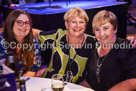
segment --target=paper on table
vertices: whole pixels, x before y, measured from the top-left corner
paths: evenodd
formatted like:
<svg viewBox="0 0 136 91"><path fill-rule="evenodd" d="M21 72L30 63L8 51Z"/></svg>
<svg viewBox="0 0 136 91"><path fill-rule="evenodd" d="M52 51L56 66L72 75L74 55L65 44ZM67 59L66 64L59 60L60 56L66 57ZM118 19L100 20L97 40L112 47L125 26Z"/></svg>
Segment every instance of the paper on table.
<svg viewBox="0 0 136 91"><path fill-rule="evenodd" d="M94 91L94 90L87 88L76 88L72 89L74 88L70 88L66 86L64 87L64 91Z"/></svg>

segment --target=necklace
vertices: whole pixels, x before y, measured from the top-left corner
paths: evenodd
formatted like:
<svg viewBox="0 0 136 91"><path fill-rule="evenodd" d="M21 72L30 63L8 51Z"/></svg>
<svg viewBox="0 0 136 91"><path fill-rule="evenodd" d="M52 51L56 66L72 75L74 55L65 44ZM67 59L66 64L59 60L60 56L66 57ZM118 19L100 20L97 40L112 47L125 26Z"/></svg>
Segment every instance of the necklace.
<svg viewBox="0 0 136 91"><path fill-rule="evenodd" d="M71 61L70 60L70 48L69 51L69 63L70 69L74 59L76 58L77 54L78 53L76 53ZM84 42L84 36L83 34L83 39L81 45L82 46ZM69 35L68 37L68 44L69 42Z"/></svg>
<svg viewBox="0 0 136 91"><path fill-rule="evenodd" d="M83 33L82 38L83 39L81 44L80 45L78 43L76 44L72 44L70 45L74 48L81 48L83 45L85 38ZM68 37L68 43L70 46L69 38L69 34ZM78 47L79 45L80 47Z"/></svg>
<svg viewBox="0 0 136 91"><path fill-rule="evenodd" d="M69 68L66 74L66 82L71 82L72 83L73 82L73 74L71 70L71 66L72 66L72 64L77 55L77 53L74 56L73 58L70 57L70 49L69 49L69 59L68 59ZM81 45L82 46L84 42L84 35L83 35L83 39ZM68 43L69 43L69 36L68 36ZM70 47L71 48L71 47Z"/></svg>
<svg viewBox="0 0 136 91"><path fill-rule="evenodd" d="M96 66L96 74L97 82L100 83L100 70L103 63L111 50L105 55L105 56L100 58L99 56L98 59Z"/></svg>

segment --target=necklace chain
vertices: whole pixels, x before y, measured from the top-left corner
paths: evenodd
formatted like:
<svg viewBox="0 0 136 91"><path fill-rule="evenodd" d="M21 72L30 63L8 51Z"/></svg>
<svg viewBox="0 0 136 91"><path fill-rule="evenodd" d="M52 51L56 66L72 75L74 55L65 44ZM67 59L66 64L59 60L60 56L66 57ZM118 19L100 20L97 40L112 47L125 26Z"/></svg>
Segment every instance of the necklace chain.
<svg viewBox="0 0 136 91"><path fill-rule="evenodd" d="M72 66L72 64L77 55L77 52L72 59L70 59L70 49L69 49L69 59L68 59L69 68L66 74L66 80L67 82L73 82L73 74L71 70L71 66ZM83 35L83 40L81 44L81 47L83 44L84 43L84 35ZM68 36L68 43L69 43L69 36ZM70 47L71 48L71 47Z"/></svg>
<svg viewBox="0 0 136 91"><path fill-rule="evenodd" d="M83 39L81 45L82 48L85 38L83 33L83 38L82 36ZM70 46L69 38L69 34L68 37L68 43ZM78 45L77 43L76 45ZM74 44L74 46L75 46L75 45Z"/></svg>
<svg viewBox="0 0 136 91"><path fill-rule="evenodd" d="M104 61L107 56L108 55L104 56L104 57L101 62L100 64L100 56L98 59L96 67L97 67L96 72L97 82L100 83L100 70L102 65Z"/></svg>
<svg viewBox="0 0 136 91"><path fill-rule="evenodd" d="M69 49L69 64L71 69L71 65L72 65L74 59L76 58L77 55L77 53L74 55L73 59L70 61L70 49ZM84 43L84 35L83 35L83 40L82 40L81 47L83 44ZM69 36L68 36L68 43L69 43ZM71 48L71 47L70 47Z"/></svg>
<svg viewBox="0 0 136 91"><path fill-rule="evenodd" d="M100 83L100 70L103 63L111 50L108 52L109 53L105 55L101 61L100 63L100 57L98 57L98 60L96 66L96 74L97 82Z"/></svg>

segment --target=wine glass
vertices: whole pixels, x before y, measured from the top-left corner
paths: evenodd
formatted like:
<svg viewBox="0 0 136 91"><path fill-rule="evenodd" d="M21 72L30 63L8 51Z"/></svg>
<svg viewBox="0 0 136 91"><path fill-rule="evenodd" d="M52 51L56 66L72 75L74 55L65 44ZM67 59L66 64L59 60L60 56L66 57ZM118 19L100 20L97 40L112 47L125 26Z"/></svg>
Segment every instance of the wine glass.
<svg viewBox="0 0 136 91"><path fill-rule="evenodd" d="M54 74L52 77L51 83L51 87L53 91L63 91L64 87L64 80L63 75L59 74Z"/></svg>

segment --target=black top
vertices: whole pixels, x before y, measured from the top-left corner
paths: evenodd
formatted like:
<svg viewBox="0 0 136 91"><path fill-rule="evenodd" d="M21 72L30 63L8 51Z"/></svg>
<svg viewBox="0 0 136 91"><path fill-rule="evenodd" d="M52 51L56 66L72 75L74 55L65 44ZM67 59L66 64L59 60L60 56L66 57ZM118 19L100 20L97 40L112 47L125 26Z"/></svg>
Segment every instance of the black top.
<svg viewBox="0 0 136 91"><path fill-rule="evenodd" d="M39 34L39 38L41 42L42 48L43 49L47 50L45 49L50 48L46 45L50 44L54 47L51 48L51 51L52 49L51 56L48 68L45 71L42 77L51 78L52 75L55 74L62 74L64 77L65 81L67 80L68 82L68 78L72 76L69 76L68 74L70 70L70 75L72 72L73 78L73 83L79 83L85 79L85 72L86 74L85 68L90 52L94 49L95 45L95 39L91 36L88 35L83 46L80 48L74 48L70 47L66 39L67 30L58 29L57 31L53 33L54 32L40 32ZM45 53L44 56L47 56ZM48 47L46 48L44 47Z"/></svg>
<svg viewBox="0 0 136 91"><path fill-rule="evenodd" d="M92 51L88 60L87 67L87 75L86 80L95 91L106 91L116 84L124 80L131 78L136 78L136 49L132 48L132 45L126 40L117 38L116 43L114 45L115 47L109 52L107 56L106 55L104 60L104 58L102 59L103 61L102 65L100 69L100 83L97 82L96 71L96 67L98 60L100 57L98 56L97 49L95 49ZM116 46L120 44L120 48L119 48ZM129 48L128 49L129 45L131 45L131 48ZM126 48L122 46L126 46L127 48Z"/></svg>

